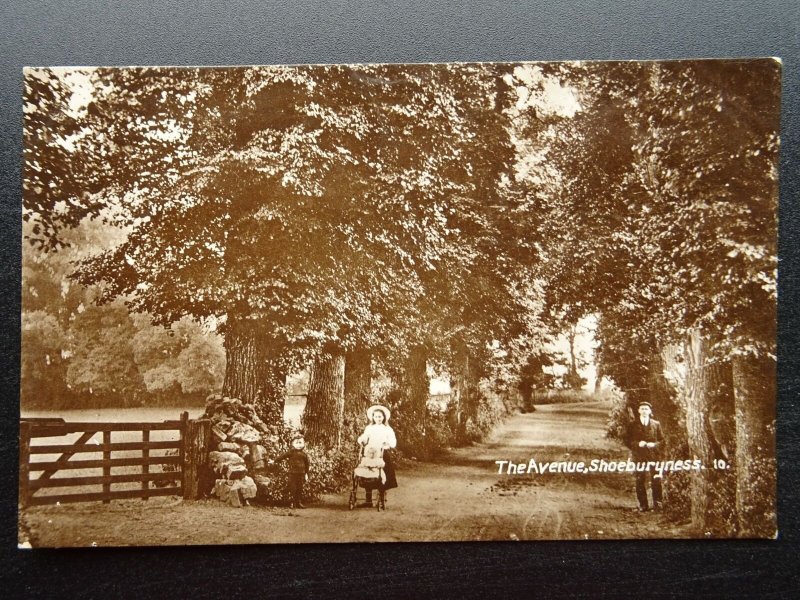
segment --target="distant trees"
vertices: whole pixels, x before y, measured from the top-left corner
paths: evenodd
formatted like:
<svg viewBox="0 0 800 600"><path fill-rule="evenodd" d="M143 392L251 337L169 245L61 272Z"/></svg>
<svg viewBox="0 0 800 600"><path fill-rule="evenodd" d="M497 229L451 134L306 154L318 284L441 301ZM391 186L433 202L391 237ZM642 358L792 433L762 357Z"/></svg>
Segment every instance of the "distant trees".
<svg viewBox="0 0 800 600"><path fill-rule="evenodd" d="M147 391L155 393L175 392L190 395L207 395L209 391L219 391L224 377L225 356L222 341L218 335L204 330L200 324L186 317L174 323L168 328L152 325L146 316L138 316L133 319L139 328L132 341L134 356Z"/></svg>
<svg viewBox="0 0 800 600"><path fill-rule="evenodd" d="M122 300L99 306L92 302L99 292L94 288L85 288L69 279L73 263L96 248L96 244L110 243L119 232L87 222L72 231L69 237L71 246L54 255L45 255L30 246L23 249L23 259L21 399L23 408L76 408L86 404L107 406L136 405L167 400L174 402L195 400L221 387L225 359L221 341L215 333L206 331L197 323L184 319L167 328L152 325L147 315L130 315Z"/></svg>
<svg viewBox="0 0 800 600"><path fill-rule="evenodd" d="M67 381L69 388L128 400L134 404L138 404L138 393L143 387L142 375L138 370L135 362L131 341L135 333L135 327L124 305L117 304L102 307L88 306L73 319L70 338L71 356L67 373Z"/></svg>
<svg viewBox="0 0 800 600"><path fill-rule="evenodd" d="M35 310L22 313L22 322L21 333L23 349L21 353L21 396L23 403L35 403L45 406L57 406L59 399L66 394L66 363L63 354L67 346L66 333L56 317L44 310Z"/></svg>

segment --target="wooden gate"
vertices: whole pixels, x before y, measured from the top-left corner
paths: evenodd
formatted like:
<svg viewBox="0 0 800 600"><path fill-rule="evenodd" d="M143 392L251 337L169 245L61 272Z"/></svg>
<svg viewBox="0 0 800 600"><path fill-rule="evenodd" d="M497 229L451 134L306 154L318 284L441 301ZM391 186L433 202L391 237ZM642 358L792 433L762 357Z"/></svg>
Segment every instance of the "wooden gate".
<svg viewBox="0 0 800 600"><path fill-rule="evenodd" d="M185 482L187 471L196 472L196 467L186 468L185 458L187 442L191 440L190 430L197 431L196 422L189 422L187 413L183 413L180 420L157 422L125 422L103 423L97 422L67 423L60 419L21 419L20 424L20 463L19 478L20 502L22 506L93 501L109 502L114 499L148 498L156 496L185 495L186 489L197 487L190 482ZM153 440L153 432L178 431L177 439ZM80 434L68 443L53 443L52 438L66 437ZM60 488L82 488L74 493L58 493ZM91 455L88 459L72 460L75 455ZM126 441L114 441L114 435L126 437ZM151 471L151 466L162 466L156 471ZM45 460L31 460L42 456Z"/></svg>

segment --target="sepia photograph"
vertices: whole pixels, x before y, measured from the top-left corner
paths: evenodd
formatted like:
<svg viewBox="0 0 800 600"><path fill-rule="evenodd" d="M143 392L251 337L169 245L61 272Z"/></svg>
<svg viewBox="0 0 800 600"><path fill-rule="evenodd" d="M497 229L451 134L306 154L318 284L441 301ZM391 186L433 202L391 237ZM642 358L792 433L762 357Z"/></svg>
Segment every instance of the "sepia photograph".
<svg viewBox="0 0 800 600"><path fill-rule="evenodd" d="M23 77L22 255L18 545L25 548L384 542L776 538L776 390L778 173L782 64L777 58L656 61L286 65L226 67L27 67Z"/></svg>

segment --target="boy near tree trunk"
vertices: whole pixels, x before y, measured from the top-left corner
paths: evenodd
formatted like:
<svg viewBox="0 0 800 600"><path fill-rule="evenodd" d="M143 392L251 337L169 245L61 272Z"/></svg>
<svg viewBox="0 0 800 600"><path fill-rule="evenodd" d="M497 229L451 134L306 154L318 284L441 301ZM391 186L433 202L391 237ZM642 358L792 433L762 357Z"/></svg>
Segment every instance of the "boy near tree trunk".
<svg viewBox="0 0 800 600"><path fill-rule="evenodd" d="M305 507L302 502L303 485L308 479L308 473L310 466L309 458L304 450L305 446L305 442L302 436L296 436L292 441L292 449L281 455L271 462L279 462L288 458L288 477L289 493L292 499L290 507L304 509Z"/></svg>

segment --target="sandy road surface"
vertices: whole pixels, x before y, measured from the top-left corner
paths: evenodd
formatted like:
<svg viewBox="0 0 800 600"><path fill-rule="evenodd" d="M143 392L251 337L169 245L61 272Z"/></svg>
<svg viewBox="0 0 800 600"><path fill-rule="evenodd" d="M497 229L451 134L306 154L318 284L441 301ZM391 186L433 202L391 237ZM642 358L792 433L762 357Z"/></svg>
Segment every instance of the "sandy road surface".
<svg viewBox="0 0 800 600"><path fill-rule="evenodd" d="M512 416L483 443L447 452L434 462L404 461L398 470L399 488L389 492L386 512L363 508L347 510L348 494L328 495L304 510L257 506L235 509L210 499L192 502L169 498L55 506L31 508L20 516L20 540L29 540L33 546L91 546L345 542L663 538L691 536L686 528L669 525L660 513L636 514L632 474L562 473L511 475L498 473L497 459L518 462L580 461L624 459L628 454L622 446L603 437L608 405L596 403L542 406L535 413Z"/></svg>

